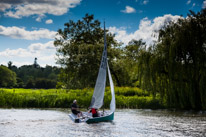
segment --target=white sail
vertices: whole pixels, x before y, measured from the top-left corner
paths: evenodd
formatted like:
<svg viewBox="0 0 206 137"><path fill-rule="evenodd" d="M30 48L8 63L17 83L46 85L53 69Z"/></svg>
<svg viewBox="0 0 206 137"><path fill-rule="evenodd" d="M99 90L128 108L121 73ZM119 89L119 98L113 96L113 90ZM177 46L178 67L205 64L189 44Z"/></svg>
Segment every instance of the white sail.
<svg viewBox="0 0 206 137"><path fill-rule="evenodd" d="M107 63L108 73L110 85L112 98L111 100L110 107L110 111L114 112L116 107L115 100L114 86L113 82L110 71L109 66L107 61Z"/></svg>
<svg viewBox="0 0 206 137"><path fill-rule="evenodd" d="M106 42L105 27L104 28L104 48L101 62L98 75L96 82L94 91L92 99L90 106L90 108L94 108L99 109L103 104L104 95L106 83L106 76L107 60L107 46Z"/></svg>

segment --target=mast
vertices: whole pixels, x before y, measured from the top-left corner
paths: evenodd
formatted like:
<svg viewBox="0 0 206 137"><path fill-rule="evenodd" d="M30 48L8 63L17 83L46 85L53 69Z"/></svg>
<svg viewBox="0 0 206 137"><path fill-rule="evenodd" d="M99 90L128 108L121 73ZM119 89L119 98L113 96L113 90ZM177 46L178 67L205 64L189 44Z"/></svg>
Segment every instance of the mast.
<svg viewBox="0 0 206 137"><path fill-rule="evenodd" d="M106 43L106 38L105 25L105 19L104 22L104 47ZM103 98L103 116L104 114L104 96ZM106 84L105 82L105 86L106 88ZM107 46L107 45L106 44L106 46Z"/></svg>
<svg viewBox="0 0 206 137"><path fill-rule="evenodd" d="M105 20L104 22L104 47L105 45L107 49L106 37L105 26Z"/></svg>

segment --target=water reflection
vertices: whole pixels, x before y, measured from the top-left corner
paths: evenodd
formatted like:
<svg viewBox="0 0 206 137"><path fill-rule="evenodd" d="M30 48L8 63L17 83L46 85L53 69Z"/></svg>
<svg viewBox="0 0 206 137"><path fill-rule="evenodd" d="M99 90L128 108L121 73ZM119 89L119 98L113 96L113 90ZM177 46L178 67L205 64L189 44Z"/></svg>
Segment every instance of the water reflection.
<svg viewBox="0 0 206 137"><path fill-rule="evenodd" d="M178 112L162 110L129 110L131 109L117 110L115 113L115 118L113 122L109 122L93 124L80 123L78 124L73 122L68 116L68 112L64 110L50 110L28 109L0 109L0 137L11 137L15 136L28 137L55 137L59 136L63 137L86 136L100 136L125 137L141 136L145 137L164 136L164 137L183 136L199 137L206 136L206 116L205 112Z"/></svg>

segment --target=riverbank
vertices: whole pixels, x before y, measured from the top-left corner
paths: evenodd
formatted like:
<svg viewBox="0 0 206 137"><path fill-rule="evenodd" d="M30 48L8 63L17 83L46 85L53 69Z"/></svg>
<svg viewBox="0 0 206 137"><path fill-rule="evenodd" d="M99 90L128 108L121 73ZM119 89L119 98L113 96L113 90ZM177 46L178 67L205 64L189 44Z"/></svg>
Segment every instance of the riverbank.
<svg viewBox="0 0 206 137"><path fill-rule="evenodd" d="M64 89L47 89L49 90L43 89L0 89L0 107L3 108L58 108L69 108L74 99L78 99L78 103L81 108L87 108L90 104L92 96L93 90L94 89L90 89L85 89L68 90ZM155 109L164 108L164 106L160 104L160 100L158 98L154 98L146 91L144 91L138 88L124 87L115 87L116 103L116 107L119 108L127 108L138 109L142 108ZM105 108L109 108L111 97L110 87L107 87L105 92L104 105Z"/></svg>

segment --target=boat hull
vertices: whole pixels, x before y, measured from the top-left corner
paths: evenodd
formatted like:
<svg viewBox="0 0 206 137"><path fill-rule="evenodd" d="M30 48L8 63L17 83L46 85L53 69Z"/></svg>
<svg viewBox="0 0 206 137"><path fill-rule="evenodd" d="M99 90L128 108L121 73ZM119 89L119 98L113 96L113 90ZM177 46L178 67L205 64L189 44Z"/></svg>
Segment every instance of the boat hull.
<svg viewBox="0 0 206 137"><path fill-rule="evenodd" d="M70 115L69 113L69 116L73 122L78 123L85 122L80 118L79 118L75 115L71 113Z"/></svg>
<svg viewBox="0 0 206 137"><path fill-rule="evenodd" d="M111 121L114 119L114 112L104 112L104 115L100 117L93 117L92 118L91 113L83 112L84 117L77 117L77 115L71 114L73 113L69 114L69 116L73 122L74 121L76 123L80 123L85 122L89 124L92 123L104 122Z"/></svg>
<svg viewBox="0 0 206 137"><path fill-rule="evenodd" d="M86 123L91 124L89 123L94 123L103 122L112 121L114 118L114 112L113 112L108 115L100 117L90 118L87 120L86 119Z"/></svg>

